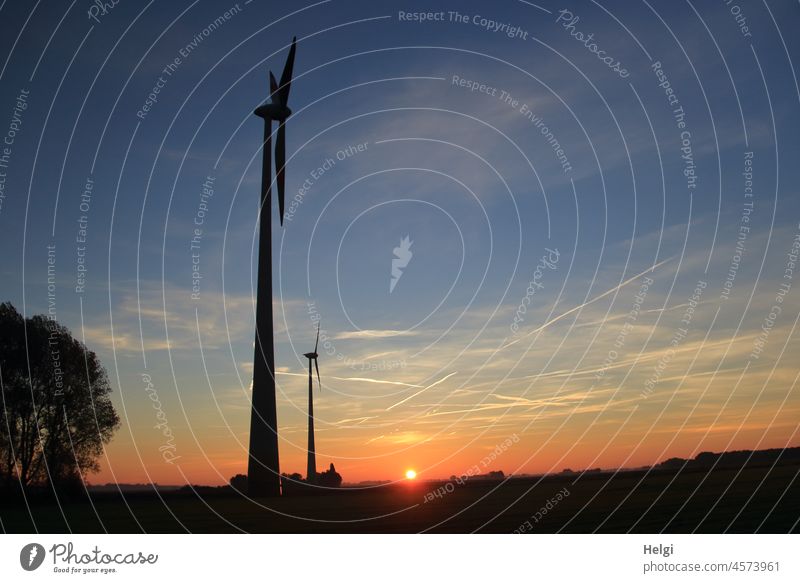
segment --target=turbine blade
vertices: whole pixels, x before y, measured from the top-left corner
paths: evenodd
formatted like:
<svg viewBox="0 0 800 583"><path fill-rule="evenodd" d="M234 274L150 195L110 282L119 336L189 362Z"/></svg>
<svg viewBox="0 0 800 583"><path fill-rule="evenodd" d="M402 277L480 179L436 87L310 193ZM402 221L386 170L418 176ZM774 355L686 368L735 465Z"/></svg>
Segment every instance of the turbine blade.
<svg viewBox="0 0 800 583"><path fill-rule="evenodd" d="M285 166L285 126L284 122L280 122L277 134L275 150L276 176L278 195L279 210L280 224L283 225L284 215L284 201L285 178L284 174Z"/></svg>
<svg viewBox="0 0 800 583"><path fill-rule="evenodd" d="M314 352L316 355L318 348L319 337L320 331L320 324L318 321L318 327L315 345Z"/></svg>
<svg viewBox="0 0 800 583"><path fill-rule="evenodd" d="M278 91L278 87L277 82L272 72L269 70L270 88L270 99L273 103L274 101L279 98Z"/></svg>
<svg viewBox="0 0 800 583"><path fill-rule="evenodd" d="M264 134L262 156L262 176L260 206L260 217L266 216L266 220L271 220L270 211L271 213L271 193L272 189L271 166L271 123L268 119L264 119Z"/></svg>
<svg viewBox="0 0 800 583"><path fill-rule="evenodd" d="M293 66L296 48L296 37L293 37L292 44L287 59L281 78L280 85L280 98L281 102L284 106L288 103L288 99L291 85Z"/></svg>
<svg viewBox="0 0 800 583"><path fill-rule="evenodd" d="M317 358L314 359L317 374L318 378L318 383L320 391L321 389L321 382Z"/></svg>

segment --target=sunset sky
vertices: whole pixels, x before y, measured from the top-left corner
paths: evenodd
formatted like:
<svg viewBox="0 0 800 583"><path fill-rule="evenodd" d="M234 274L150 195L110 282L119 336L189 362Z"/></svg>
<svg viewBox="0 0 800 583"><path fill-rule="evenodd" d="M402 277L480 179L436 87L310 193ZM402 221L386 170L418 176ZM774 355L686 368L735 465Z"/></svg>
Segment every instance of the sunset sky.
<svg viewBox="0 0 800 583"><path fill-rule="evenodd" d="M287 131L287 219L282 229L273 208L274 298L281 471L305 473L307 360L320 318L322 390L315 390L317 466L324 470L332 461L345 481L401 479L411 467L424 479L495 469L514 474L645 465L707 451L797 446L800 271L795 265L800 233L798 81L788 57L799 55L796 3L742 3L747 31L726 2L435 2L200 2L122 3L91 20L87 2L2 8L0 42L11 55L0 70L0 131L6 139L21 94L24 98L3 167L0 213L2 296L27 316L47 311L47 245L55 245L57 318L99 355L108 372L121 425L91 482L223 483L246 470L253 354L255 263L263 123L251 112L268 97L268 69L279 76L293 35L298 39ZM394 250L408 236L411 257L390 293ZM170 462L163 457L166 442L152 394L172 434ZM487 464L481 462L510 436L516 442ZM406 14L440 12L441 18L419 23ZM85 258L85 285L77 290L80 264ZM609 66L588 45L614 58Z"/></svg>

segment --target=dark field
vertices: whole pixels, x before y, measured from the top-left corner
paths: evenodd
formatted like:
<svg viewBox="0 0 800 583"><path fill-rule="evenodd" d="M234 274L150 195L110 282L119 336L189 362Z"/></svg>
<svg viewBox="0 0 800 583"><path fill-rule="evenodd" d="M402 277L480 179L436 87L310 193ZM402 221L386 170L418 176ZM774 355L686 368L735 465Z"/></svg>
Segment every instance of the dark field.
<svg viewBox="0 0 800 583"><path fill-rule="evenodd" d="M675 472L631 472L537 479L517 478L504 482L476 481L444 490L446 482L411 482L362 490L345 488L325 495L288 496L251 502L225 489L203 491L202 495L174 492L161 494L162 500L154 493L93 493L91 502L50 502L31 503L30 513L23 500L0 502L0 517L4 532L126 532L168 533L177 532L297 532L330 533L368 532L383 533L446 532L510 533L522 527L528 532L615 533L633 532L770 533L797 532L800 515L800 485L796 479L800 467L794 464L775 467L752 467L741 470L728 469ZM443 495L425 503L426 494L441 487ZM557 497L565 487L570 495Z"/></svg>

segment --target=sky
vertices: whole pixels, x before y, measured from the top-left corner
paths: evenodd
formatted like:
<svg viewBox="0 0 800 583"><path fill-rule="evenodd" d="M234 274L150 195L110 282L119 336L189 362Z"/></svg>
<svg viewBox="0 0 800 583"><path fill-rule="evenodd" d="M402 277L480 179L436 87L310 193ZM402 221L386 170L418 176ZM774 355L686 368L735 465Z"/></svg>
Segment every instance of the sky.
<svg viewBox="0 0 800 583"><path fill-rule="evenodd" d="M105 363L122 423L90 482L222 483L246 470L254 332L254 294L263 122L251 112L268 98L268 70L279 76L293 35L298 39L287 132L287 218L282 228L272 209L276 361L281 471L305 473L307 362L319 320L322 387L315 392L317 467L334 463L346 482L399 479L412 467L422 479L500 470L510 474L640 466L708 451L796 446L800 402L796 388L800 283L794 264L800 239L798 41L791 28L800 15L796 3L676 2L347 2L122 2L102 10L87 0L64 2L0 3L1 66L0 301L10 301L27 316L45 312L53 299L58 318ZM48 250L55 260L56 294L48 299Z"/></svg>

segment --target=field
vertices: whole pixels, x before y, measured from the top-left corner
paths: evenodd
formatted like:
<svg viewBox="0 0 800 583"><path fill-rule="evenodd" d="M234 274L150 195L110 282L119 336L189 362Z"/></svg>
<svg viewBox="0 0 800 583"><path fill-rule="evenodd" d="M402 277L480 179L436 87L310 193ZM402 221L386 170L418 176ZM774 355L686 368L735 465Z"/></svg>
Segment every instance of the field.
<svg viewBox="0 0 800 583"><path fill-rule="evenodd" d="M800 518L800 486L797 477L800 466L793 464L771 468L763 467L675 472L629 472L541 478L516 478L505 481L475 481L463 484L417 481L365 489L346 488L323 495L300 495L250 501L225 489L203 489L201 493L126 493L124 497L112 492L93 493L90 501L62 503L17 501L0 503L0 518L4 532L52 532L169 533L178 532L377 533L454 532L511 533L517 531L537 533L700 532L704 533L797 532Z"/></svg>

